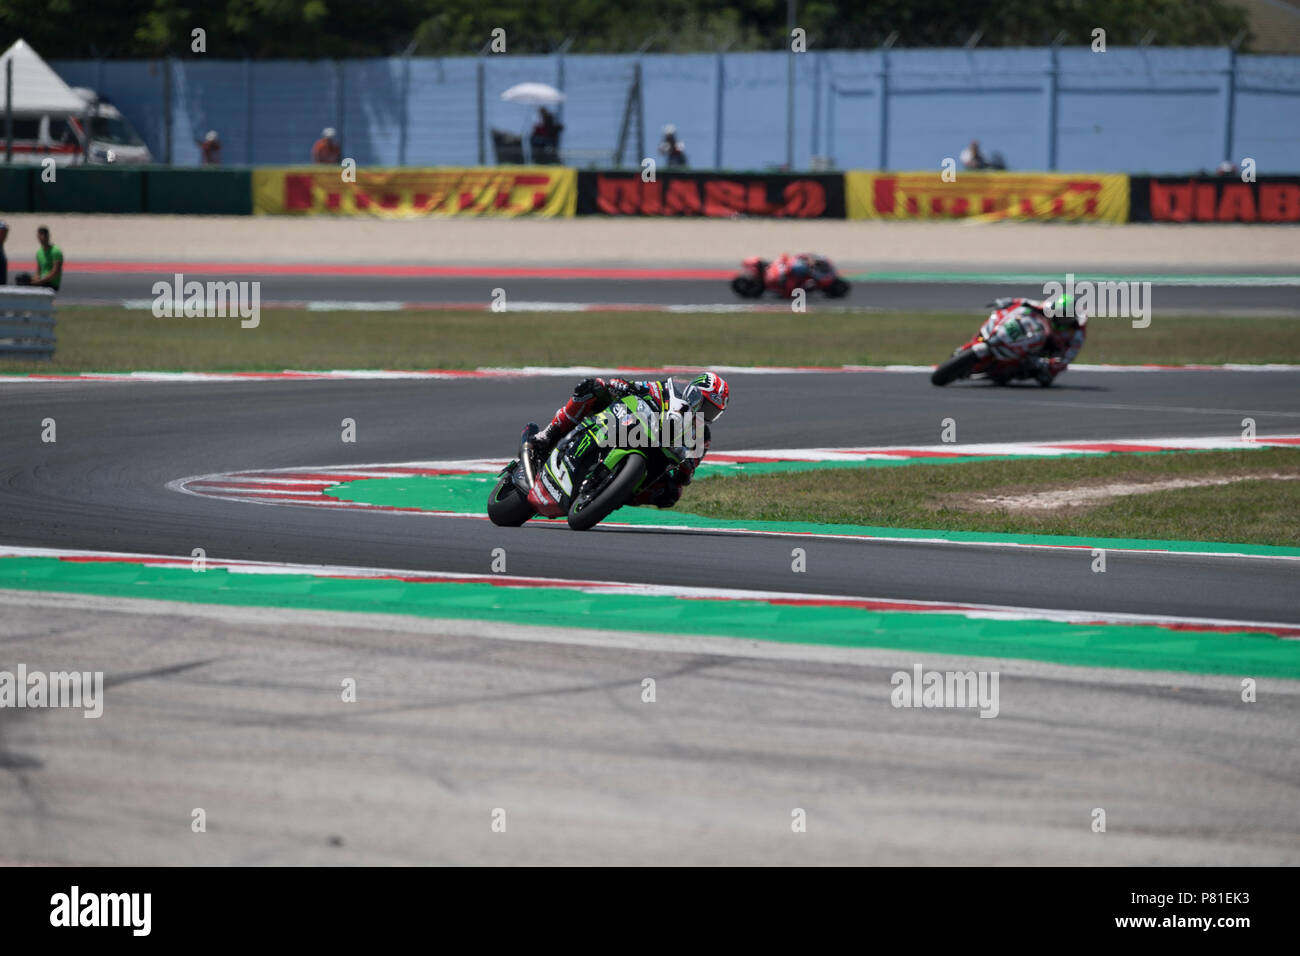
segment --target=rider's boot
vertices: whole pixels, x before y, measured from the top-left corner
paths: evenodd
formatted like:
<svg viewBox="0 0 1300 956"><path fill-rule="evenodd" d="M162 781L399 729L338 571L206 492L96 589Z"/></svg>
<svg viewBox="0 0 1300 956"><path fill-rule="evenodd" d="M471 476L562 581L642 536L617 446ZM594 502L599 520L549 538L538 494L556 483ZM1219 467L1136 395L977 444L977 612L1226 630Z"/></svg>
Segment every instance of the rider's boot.
<svg viewBox="0 0 1300 956"><path fill-rule="evenodd" d="M575 397L567 400L566 404L559 409L548 424L534 435L526 444L530 451L539 461L545 459L565 435L579 422L585 417L592 402L590 398L579 399Z"/></svg>
<svg viewBox="0 0 1300 956"><path fill-rule="evenodd" d="M550 422L526 443L529 450L539 461L545 459L560 441L600 403L610 401L605 381L598 379L587 379L580 383L563 407L558 409Z"/></svg>
<svg viewBox="0 0 1300 956"><path fill-rule="evenodd" d="M1044 387L1051 384L1055 374L1048 359L1042 356L1035 356L1022 363L1023 374L1036 380Z"/></svg>
<svg viewBox="0 0 1300 956"><path fill-rule="evenodd" d="M540 430L524 443L529 454L538 462L544 461L554 448L562 434L553 419L546 427Z"/></svg>

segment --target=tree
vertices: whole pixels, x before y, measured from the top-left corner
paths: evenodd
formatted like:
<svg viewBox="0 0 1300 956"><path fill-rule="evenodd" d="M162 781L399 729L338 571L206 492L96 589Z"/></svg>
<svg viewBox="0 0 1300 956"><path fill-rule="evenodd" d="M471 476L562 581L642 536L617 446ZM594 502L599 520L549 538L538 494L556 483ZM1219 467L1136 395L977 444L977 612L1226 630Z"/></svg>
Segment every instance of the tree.
<svg viewBox="0 0 1300 956"><path fill-rule="evenodd" d="M495 28L505 28L510 53L548 53L568 41L573 52L627 52L647 44L654 51L707 51L719 49L784 49L786 45L786 0L659 0L646 4L599 0L541 3L536 0L384 0L359 6L345 0L141 0L0 0L0 26L7 35L23 37L47 58L191 56L191 30L205 29L207 57L304 58L396 55L409 47L420 55L467 55L479 52ZM1062 33L1069 44L1088 45L1093 28L1104 27L1111 45L1135 44L1151 31L1156 45L1226 45L1248 26L1246 12L1226 0L802 0L797 18L813 49L875 48L896 30L898 46L950 46L962 44L978 30L982 46L1047 45Z"/></svg>

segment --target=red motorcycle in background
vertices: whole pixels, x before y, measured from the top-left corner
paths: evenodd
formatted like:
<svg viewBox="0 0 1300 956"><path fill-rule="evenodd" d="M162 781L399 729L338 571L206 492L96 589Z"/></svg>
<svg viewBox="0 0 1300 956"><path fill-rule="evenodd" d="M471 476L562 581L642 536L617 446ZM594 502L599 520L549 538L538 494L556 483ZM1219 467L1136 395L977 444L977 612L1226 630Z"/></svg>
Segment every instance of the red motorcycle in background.
<svg viewBox="0 0 1300 956"><path fill-rule="evenodd" d="M932 385L943 386L959 378L982 377L1002 386L1017 378L1030 378L1030 374L1022 370L1024 361L1040 353L1048 342L1051 334L1047 318L1030 306L1021 303L997 307L970 340L954 352L951 358L936 367L931 376ZM1079 316L1079 325L1086 325L1086 316Z"/></svg>
<svg viewBox="0 0 1300 956"><path fill-rule="evenodd" d="M785 298L791 298L796 290L801 288L808 292L821 292L829 298L841 298L848 294L850 287L839 275L831 262L823 256L812 254L793 256L786 254L770 262L755 256L746 258L742 264L742 270L731 280L732 291L743 298L760 298L768 291Z"/></svg>

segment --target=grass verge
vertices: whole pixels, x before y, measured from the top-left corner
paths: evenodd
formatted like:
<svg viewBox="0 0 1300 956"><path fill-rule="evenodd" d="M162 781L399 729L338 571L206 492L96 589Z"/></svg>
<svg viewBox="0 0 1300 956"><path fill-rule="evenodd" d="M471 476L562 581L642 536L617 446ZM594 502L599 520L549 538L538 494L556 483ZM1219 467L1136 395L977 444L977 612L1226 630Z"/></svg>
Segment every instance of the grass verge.
<svg viewBox="0 0 1300 956"><path fill-rule="evenodd" d="M681 506L692 513L722 519L792 521L943 530L1182 540L1287 546L1300 545L1300 480L1270 480L1270 474L1300 475L1300 448L1270 448L1249 451L1131 454L986 462L957 462L889 468L843 468L706 478L693 484ZM1146 482L1160 479L1258 475L1230 484L1125 495L1091 506L1061 507L1042 512L994 507L972 511L974 499L1116 482Z"/></svg>
<svg viewBox="0 0 1300 956"><path fill-rule="evenodd" d="M50 362L0 360L0 373L165 370L215 371L305 369L407 369L537 365L663 366L668 365L750 365L935 364L973 334L983 316L976 309L968 314L844 313L495 313L476 311L318 312L267 309L257 328L241 329L238 318L154 318L148 311L70 306L59 311L57 356ZM1133 329L1127 320L1094 320L1080 361L1095 363L1300 363L1300 321L1282 318L1183 317L1154 321L1148 329Z"/></svg>

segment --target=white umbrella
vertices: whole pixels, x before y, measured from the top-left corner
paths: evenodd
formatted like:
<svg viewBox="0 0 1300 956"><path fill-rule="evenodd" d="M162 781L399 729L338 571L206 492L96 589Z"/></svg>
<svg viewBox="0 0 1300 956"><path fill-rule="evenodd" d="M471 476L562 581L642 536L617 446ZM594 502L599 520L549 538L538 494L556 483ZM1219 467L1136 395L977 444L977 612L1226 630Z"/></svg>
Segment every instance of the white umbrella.
<svg viewBox="0 0 1300 956"><path fill-rule="evenodd" d="M529 105L535 105L542 106L559 104L565 100L565 94L550 85L542 83L527 82L513 86L501 94L501 100L508 102Z"/></svg>

